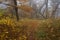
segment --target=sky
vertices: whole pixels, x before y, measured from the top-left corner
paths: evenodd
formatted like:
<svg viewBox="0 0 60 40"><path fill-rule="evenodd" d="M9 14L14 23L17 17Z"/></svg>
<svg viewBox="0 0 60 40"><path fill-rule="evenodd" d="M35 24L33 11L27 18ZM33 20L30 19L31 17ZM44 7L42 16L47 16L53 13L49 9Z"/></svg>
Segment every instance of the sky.
<svg viewBox="0 0 60 40"><path fill-rule="evenodd" d="M0 4L0 8L2 9L6 9L8 7L6 5L2 4Z"/></svg>
<svg viewBox="0 0 60 40"><path fill-rule="evenodd" d="M33 3L37 5L37 7L41 6L44 2L46 0L32 0L32 4ZM3 4L0 4L0 8L4 9L8 7L7 6ZM49 0L48 3L48 7L51 7L51 1ZM17 4L20 5L20 2L18 1L17 0ZM7 2L6 2L4 3L9 3ZM60 6L59 5L59 7L60 7ZM41 4L41 5L40 5L40 4Z"/></svg>

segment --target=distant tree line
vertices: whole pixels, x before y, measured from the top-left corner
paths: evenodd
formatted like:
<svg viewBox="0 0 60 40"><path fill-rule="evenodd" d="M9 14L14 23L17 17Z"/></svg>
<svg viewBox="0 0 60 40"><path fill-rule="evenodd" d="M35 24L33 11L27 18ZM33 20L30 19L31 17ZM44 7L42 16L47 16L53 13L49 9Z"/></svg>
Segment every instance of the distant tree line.
<svg viewBox="0 0 60 40"><path fill-rule="evenodd" d="M48 19L48 18L56 18L59 13L57 13L58 8L59 9L60 1L59 0L56 1L56 0L44 0L43 4L39 4L39 7L37 7L37 5L34 2L33 0L18 0L19 2L22 2L20 6L17 5L17 0L5 0L5 1L8 1L10 4L5 4L8 5L12 7L12 10L14 10L16 14L16 18L17 18L17 20L19 20L19 14L18 14L18 9L20 8L20 9L23 9L25 12L28 12L28 14L31 14L31 18L43 18L43 19ZM50 5L52 9L51 10L49 10L49 5L48 5L50 1L51 1ZM4 1L4 0L3 0ZM23 2L22 1L23 1ZM28 5L27 5L28 4ZM19 13L20 13L20 12ZM24 14L23 15L24 15Z"/></svg>

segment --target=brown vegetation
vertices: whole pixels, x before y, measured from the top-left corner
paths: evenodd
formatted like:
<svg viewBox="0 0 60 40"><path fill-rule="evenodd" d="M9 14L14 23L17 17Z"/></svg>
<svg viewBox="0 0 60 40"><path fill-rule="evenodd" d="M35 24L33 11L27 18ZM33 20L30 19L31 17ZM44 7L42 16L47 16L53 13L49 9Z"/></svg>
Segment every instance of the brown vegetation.
<svg viewBox="0 0 60 40"><path fill-rule="evenodd" d="M12 19L8 18L0 20L0 40L11 40L9 39L14 40L60 40L59 36L60 38L60 20L59 19L55 20L57 19L54 20L52 19L42 20L38 20L26 19L22 19L18 22L17 23L14 19L12 22Z"/></svg>

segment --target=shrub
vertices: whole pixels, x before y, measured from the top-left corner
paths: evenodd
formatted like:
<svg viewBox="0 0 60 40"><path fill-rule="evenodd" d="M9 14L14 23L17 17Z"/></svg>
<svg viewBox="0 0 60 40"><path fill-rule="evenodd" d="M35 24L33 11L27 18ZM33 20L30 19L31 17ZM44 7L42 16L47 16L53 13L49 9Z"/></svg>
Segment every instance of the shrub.
<svg viewBox="0 0 60 40"><path fill-rule="evenodd" d="M50 19L42 21L39 27L37 27L36 36L37 36L37 40L60 40L60 20L59 19L57 20L58 19L51 20L53 19Z"/></svg>
<svg viewBox="0 0 60 40"><path fill-rule="evenodd" d="M60 40L60 19L50 19L44 20L40 20L26 19L21 19L21 20L17 22L15 19L11 19L7 17L6 19L1 19L0 22L0 40Z"/></svg>

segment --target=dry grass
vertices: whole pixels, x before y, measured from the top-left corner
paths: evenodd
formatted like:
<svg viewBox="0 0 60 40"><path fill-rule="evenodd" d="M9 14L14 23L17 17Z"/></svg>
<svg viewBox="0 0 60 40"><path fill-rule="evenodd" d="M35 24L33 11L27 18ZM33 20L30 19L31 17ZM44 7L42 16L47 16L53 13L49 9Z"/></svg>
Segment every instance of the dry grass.
<svg viewBox="0 0 60 40"><path fill-rule="evenodd" d="M60 19L51 19L41 20L37 20L33 19L35 20L31 19L21 19L21 20L17 22L18 21L8 18L4 19L1 19L0 22L0 40L60 40Z"/></svg>

